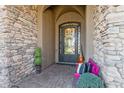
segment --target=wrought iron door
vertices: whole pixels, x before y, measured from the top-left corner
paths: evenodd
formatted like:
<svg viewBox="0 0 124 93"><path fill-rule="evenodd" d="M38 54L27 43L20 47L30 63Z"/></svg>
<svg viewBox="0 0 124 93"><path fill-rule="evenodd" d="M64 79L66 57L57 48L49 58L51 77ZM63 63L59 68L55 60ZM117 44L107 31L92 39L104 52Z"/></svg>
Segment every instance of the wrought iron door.
<svg viewBox="0 0 124 93"><path fill-rule="evenodd" d="M67 23L60 25L59 29L60 27L59 45L59 61L62 62L68 62L75 63L79 54L80 54L80 27L79 23Z"/></svg>

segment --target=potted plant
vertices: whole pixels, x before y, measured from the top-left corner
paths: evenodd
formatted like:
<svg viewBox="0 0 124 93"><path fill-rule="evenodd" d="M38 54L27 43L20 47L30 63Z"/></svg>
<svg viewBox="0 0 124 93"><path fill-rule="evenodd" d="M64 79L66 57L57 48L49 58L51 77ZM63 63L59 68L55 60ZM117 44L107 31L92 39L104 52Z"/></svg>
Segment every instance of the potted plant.
<svg viewBox="0 0 124 93"><path fill-rule="evenodd" d="M35 58L34 65L35 63L36 72L37 74L41 73L41 62L42 64L41 59L41 49L40 48L36 48L35 51Z"/></svg>

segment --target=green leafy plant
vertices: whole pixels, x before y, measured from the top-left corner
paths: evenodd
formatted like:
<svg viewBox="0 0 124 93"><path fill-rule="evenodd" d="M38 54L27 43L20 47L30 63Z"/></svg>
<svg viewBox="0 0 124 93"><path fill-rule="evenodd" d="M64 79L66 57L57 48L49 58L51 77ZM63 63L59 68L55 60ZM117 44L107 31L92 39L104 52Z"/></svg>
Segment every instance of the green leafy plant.
<svg viewBox="0 0 124 93"><path fill-rule="evenodd" d="M35 51L35 60L34 64L37 65L41 65L42 61L41 63L41 49L40 48L36 48Z"/></svg>
<svg viewBox="0 0 124 93"><path fill-rule="evenodd" d="M35 58L35 65L41 65L41 58Z"/></svg>
<svg viewBox="0 0 124 93"><path fill-rule="evenodd" d="M35 57L41 57L41 49L40 48L36 48L35 51Z"/></svg>
<svg viewBox="0 0 124 93"><path fill-rule="evenodd" d="M83 73L80 77L78 81L77 82L77 87L80 88L104 88L105 86L103 80L99 77L93 74L89 73Z"/></svg>

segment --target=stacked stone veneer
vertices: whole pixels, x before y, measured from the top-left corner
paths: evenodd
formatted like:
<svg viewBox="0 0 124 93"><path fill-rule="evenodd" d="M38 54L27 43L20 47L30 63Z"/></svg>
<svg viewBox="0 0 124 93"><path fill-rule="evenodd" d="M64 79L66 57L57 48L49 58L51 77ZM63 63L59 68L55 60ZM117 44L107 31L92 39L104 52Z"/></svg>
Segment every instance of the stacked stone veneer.
<svg viewBox="0 0 124 93"><path fill-rule="evenodd" d="M106 87L124 87L124 6L95 6L94 19L95 26L94 37L93 43L94 45L94 58L96 61L101 67L102 74L106 84Z"/></svg>
<svg viewBox="0 0 124 93"><path fill-rule="evenodd" d="M20 81L21 79L34 71L33 67L35 66L33 64L34 60L34 48L37 47L37 10L35 6L0 6L0 87L10 87Z"/></svg>

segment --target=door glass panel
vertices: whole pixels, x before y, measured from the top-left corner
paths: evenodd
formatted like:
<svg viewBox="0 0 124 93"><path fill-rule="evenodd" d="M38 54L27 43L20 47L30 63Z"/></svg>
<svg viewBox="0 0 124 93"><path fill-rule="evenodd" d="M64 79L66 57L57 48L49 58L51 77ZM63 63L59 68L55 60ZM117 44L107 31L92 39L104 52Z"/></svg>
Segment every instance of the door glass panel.
<svg viewBox="0 0 124 93"><path fill-rule="evenodd" d="M75 28L66 28L64 31L64 54L75 54Z"/></svg>

